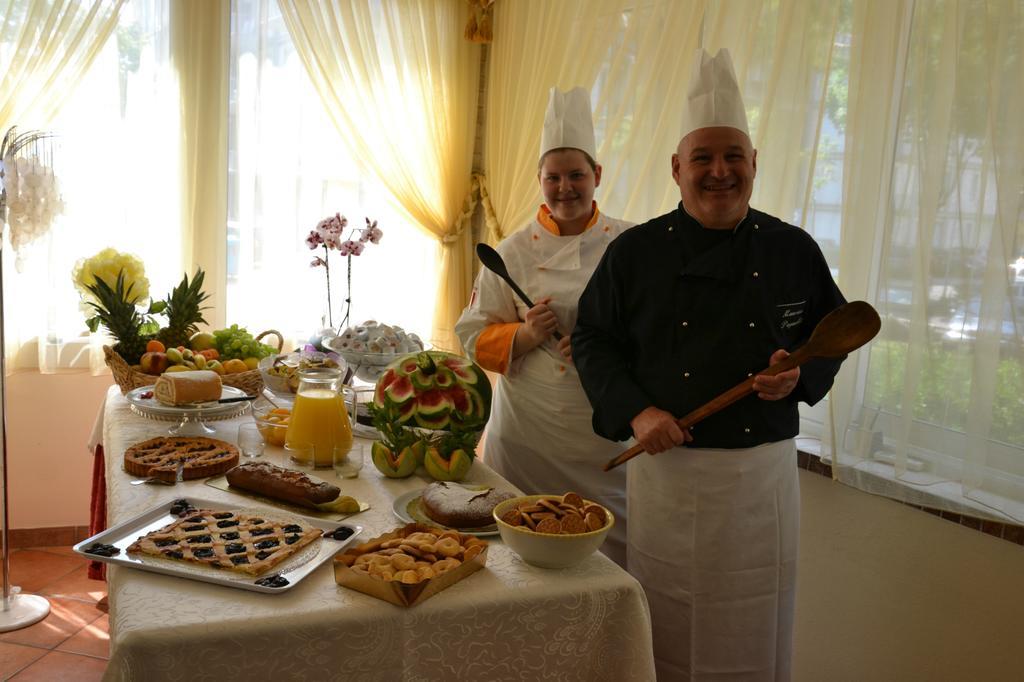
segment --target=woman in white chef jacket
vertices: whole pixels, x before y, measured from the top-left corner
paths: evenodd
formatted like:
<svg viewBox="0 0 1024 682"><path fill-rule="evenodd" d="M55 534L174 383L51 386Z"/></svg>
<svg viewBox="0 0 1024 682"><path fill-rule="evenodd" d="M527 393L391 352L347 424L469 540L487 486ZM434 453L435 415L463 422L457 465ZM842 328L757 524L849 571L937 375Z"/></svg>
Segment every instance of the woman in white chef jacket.
<svg viewBox="0 0 1024 682"><path fill-rule="evenodd" d="M601 179L601 166L596 164L596 147L588 92L579 87L564 93L552 87L545 119L540 152L538 178L545 203L540 206L535 219L497 245L512 278L536 304L529 309L500 277L481 267L470 301L455 327L464 349L475 362L499 375L483 448L483 461L527 494L577 492L612 509L617 522L601 551L625 567L626 514L624 466L605 474L602 465L627 447L596 436L591 425L592 411L571 359L570 336L576 321L578 299L609 243L632 224L601 214L592 196ZM563 338L555 341L556 329Z"/></svg>

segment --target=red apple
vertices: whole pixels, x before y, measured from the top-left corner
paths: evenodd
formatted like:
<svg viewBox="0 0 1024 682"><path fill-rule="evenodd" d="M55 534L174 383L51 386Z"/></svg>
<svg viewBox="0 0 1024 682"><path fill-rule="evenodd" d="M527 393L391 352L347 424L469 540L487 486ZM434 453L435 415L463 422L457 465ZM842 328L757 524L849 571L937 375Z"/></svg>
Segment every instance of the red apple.
<svg viewBox="0 0 1024 682"><path fill-rule="evenodd" d="M147 352L142 355L140 359L140 367L142 372L152 375L160 375L166 370L170 363L166 354L162 352Z"/></svg>

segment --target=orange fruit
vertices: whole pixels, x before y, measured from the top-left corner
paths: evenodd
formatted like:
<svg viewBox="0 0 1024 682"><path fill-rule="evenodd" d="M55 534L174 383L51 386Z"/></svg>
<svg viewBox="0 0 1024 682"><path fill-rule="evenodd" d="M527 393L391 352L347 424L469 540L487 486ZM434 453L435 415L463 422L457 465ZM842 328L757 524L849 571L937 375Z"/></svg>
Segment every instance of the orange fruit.
<svg viewBox="0 0 1024 682"><path fill-rule="evenodd" d="M222 363L226 373L231 374L248 371L248 368L242 360L238 359L231 359Z"/></svg>
<svg viewBox="0 0 1024 682"><path fill-rule="evenodd" d="M146 352L165 352L166 348L164 344L160 341L156 339L152 339L147 343L146 348Z"/></svg>

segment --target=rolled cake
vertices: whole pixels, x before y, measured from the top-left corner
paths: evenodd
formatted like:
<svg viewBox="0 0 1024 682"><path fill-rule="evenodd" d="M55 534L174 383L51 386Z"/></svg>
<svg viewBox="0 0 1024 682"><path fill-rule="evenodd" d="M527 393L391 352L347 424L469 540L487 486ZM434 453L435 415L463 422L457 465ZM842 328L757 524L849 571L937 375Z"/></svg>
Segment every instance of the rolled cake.
<svg viewBox="0 0 1024 682"><path fill-rule="evenodd" d="M209 370L197 370L162 374L156 381L154 388L154 397L163 404L174 406L219 400L222 393L222 385L220 377L217 373Z"/></svg>

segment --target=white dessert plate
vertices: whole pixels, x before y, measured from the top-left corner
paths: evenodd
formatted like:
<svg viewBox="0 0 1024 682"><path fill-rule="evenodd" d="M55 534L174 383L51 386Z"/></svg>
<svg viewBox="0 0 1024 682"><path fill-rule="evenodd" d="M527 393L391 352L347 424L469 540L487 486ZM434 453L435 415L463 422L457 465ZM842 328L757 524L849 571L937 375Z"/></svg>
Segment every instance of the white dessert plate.
<svg viewBox="0 0 1024 682"><path fill-rule="evenodd" d="M88 559L235 588L267 593L281 593L292 588L349 544L361 533L364 527L354 524L332 522L271 509L254 509L249 505L238 505L186 495L185 499L196 508L257 513L266 518L281 520L297 519L330 534L344 525L353 532L341 541L322 536L261 576L254 576L234 572L228 569L214 569L205 566L145 555L127 555L126 550L135 540L176 520L177 516L171 513L172 500L168 500L126 521L74 545L73 551ZM103 556L85 551L96 543L114 546L120 550L115 556ZM259 585L256 581L273 576L282 576L288 583L278 587Z"/></svg>
<svg viewBox="0 0 1024 682"><path fill-rule="evenodd" d="M499 532L496 524L470 529L448 527L429 518L423 510L420 503L422 495L425 489L422 489L405 493L396 498L393 504L393 511L398 518L407 523L419 523L456 531L463 534L480 537L497 536ZM490 486L482 486L481 490L485 489Z"/></svg>
<svg viewBox="0 0 1024 682"><path fill-rule="evenodd" d="M239 415L249 409L250 402L246 401L231 403L219 403L214 401L184 406L169 406L161 403L153 397L141 397L147 393L153 393L153 386L142 386L134 389L125 394L125 398L130 404L131 409L141 415L157 419L178 420L184 417L219 418L225 418ZM247 396L246 392L232 386L223 386L221 398L241 398Z"/></svg>

